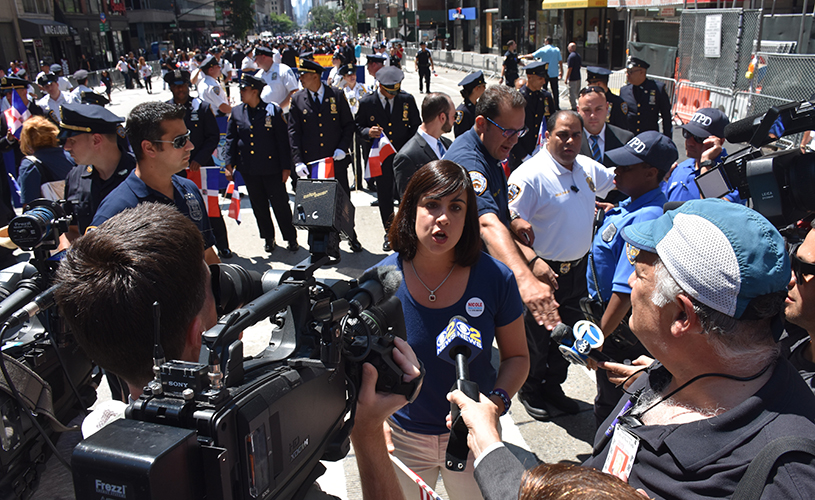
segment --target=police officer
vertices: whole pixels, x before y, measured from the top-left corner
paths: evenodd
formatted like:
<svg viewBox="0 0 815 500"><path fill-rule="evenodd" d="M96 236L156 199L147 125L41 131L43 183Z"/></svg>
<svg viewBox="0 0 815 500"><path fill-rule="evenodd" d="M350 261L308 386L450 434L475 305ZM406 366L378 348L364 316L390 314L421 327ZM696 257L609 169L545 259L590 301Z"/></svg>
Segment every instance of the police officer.
<svg viewBox="0 0 815 500"><path fill-rule="evenodd" d="M104 107L111 102L105 96L95 92L82 91L80 94L79 101L83 104L90 104Z"/></svg>
<svg viewBox="0 0 815 500"><path fill-rule="evenodd" d="M587 81L589 86L595 85L604 89L608 108L608 114L605 122L618 127L627 130L628 124L627 116L628 110L628 105L621 97L613 93L608 87L608 83L611 72L609 69L596 66L589 66L587 69Z"/></svg>
<svg viewBox="0 0 815 500"><path fill-rule="evenodd" d="M58 81L56 75L51 73L41 75L37 81L44 94L43 97L36 101L37 105L43 109L43 110L55 124L58 124L59 107L63 104L70 102L71 97L59 89Z"/></svg>
<svg viewBox="0 0 815 500"><path fill-rule="evenodd" d="M519 75L520 56L516 52L517 45L514 40L510 40L507 44L508 50L505 52L502 67L502 73L499 82L504 84L510 87L514 87L515 81Z"/></svg>
<svg viewBox="0 0 815 500"><path fill-rule="evenodd" d="M673 141L656 131L646 131L633 138L625 146L605 152L607 161L615 166L615 181L617 189L629 196L616 207L607 212L602 227L595 233L586 274L589 295L595 303L602 304L602 318L590 318L594 322L600 321L600 326L606 337L602 351L616 361L633 360L647 352L628 329L627 318L631 308L629 278L634 271L634 265L638 251L625 243L621 235L623 228L638 222L655 219L663 214L663 205L668 201L660 189L660 181L679 155ZM617 388L609 381L605 370L599 370L596 377L598 393L595 399L595 418L598 426L606 419L623 395L622 388Z"/></svg>
<svg viewBox="0 0 815 500"><path fill-rule="evenodd" d="M456 108L456 112L454 130L454 136L457 137L472 128L475 122L476 115L475 110L476 103L486 89L486 83L482 71L477 71L466 76L463 80L458 83L458 86L462 87L461 94L465 101Z"/></svg>
<svg viewBox="0 0 815 500"><path fill-rule="evenodd" d="M236 167L244 179L261 236L265 241L264 251L271 253L276 248L275 231L269 208L270 201L279 227L288 245L288 250L294 252L299 249L285 185L290 173L291 155L286 122L278 104L262 102L260 95L266 84L263 79L244 73L241 78L240 87L242 104L235 107L229 125L225 146L224 162L229 176Z"/></svg>
<svg viewBox="0 0 815 500"><path fill-rule="evenodd" d="M366 57L366 69L373 79L371 83L365 86L368 93L375 93L378 89L378 83L376 79L376 75L380 69L384 67L387 60L388 60L386 56L381 54L368 54Z"/></svg>
<svg viewBox="0 0 815 500"><path fill-rule="evenodd" d="M127 178L136 165L135 156L125 148L124 131L121 124L125 120L103 107L94 105L77 103L69 103L61 106L59 139L63 142L65 151L69 152L77 164L67 175L65 185L65 198L73 203L74 225L69 228L68 239L72 240L84 233L105 197Z"/></svg>
<svg viewBox="0 0 815 500"><path fill-rule="evenodd" d="M224 91L218 82L217 78L221 75L221 69L217 58L211 55L207 55L199 68L203 77L197 86L198 94L203 101L210 104L210 108L216 117L221 117L231 113L232 107L226 97Z"/></svg>
<svg viewBox="0 0 815 500"><path fill-rule="evenodd" d="M366 150L370 151L374 139L385 133L397 152L413 136L421 123L419 111L412 95L400 90L404 74L400 69L393 67L381 68L377 73L379 88L376 93L367 95L360 99L360 108L356 117L356 124L359 132L366 141ZM377 178L376 186L381 220L386 232L383 247L384 252L390 250L387 234L393 215L394 179L392 166L394 155L390 155L382 164L382 175Z"/></svg>
<svg viewBox="0 0 815 500"><path fill-rule="evenodd" d="M426 83L425 88L425 93L430 93L430 82L431 70L435 71L434 63L431 52L426 47L426 42L421 41L419 50L416 55L414 61L416 70L419 76L419 90L422 94L422 86L423 78Z"/></svg>
<svg viewBox="0 0 815 500"><path fill-rule="evenodd" d="M620 96L627 105L628 130L635 134L650 130L659 131L658 118L662 117L662 124L663 134L670 138L672 137L671 107L670 98L667 94L664 83L647 78L647 70L650 66L647 62L635 57L629 57L626 68L629 83L622 88Z"/></svg>
<svg viewBox="0 0 815 500"><path fill-rule="evenodd" d="M355 129L354 117L342 92L323 83L320 79L323 69L320 64L310 60L302 59L299 67L300 81L304 88L293 95L288 124L289 141L293 160L298 176L305 178L310 176L310 164L326 158L333 158L334 176L350 198L350 190L348 180L348 167L352 158L348 155ZM363 251L354 231L349 243L353 252Z"/></svg>
<svg viewBox="0 0 815 500"><path fill-rule="evenodd" d="M214 166L215 162L212 155L220 141L220 131L214 115L209 104L198 98L191 99L189 90L190 80L190 72L183 69L176 69L168 72L164 75L164 80L168 85L174 97L167 103L183 106L186 110L184 120L190 133L190 140L193 144L194 148L190 156L189 169L193 171L199 171L203 167ZM219 209L217 217L209 217L219 255L223 259L231 258L233 254L229 248L228 236L224 220ZM218 169L211 169L214 175L218 173ZM179 175L186 176L186 171L182 171Z"/></svg>
<svg viewBox="0 0 815 500"><path fill-rule="evenodd" d="M72 89L71 92L72 97L75 102L79 101L82 91L88 91L92 92L94 90L87 86L88 72L85 70L80 69L74 73L73 77L77 83L77 86Z"/></svg>
<svg viewBox="0 0 815 500"><path fill-rule="evenodd" d="M290 97L298 88L298 82L295 74L293 68L281 62L275 62L275 51L267 47L260 46L255 49L255 62L260 69L255 74L255 76L264 80L267 86L263 91L262 100L267 103L275 103L282 109L284 113L288 113Z"/></svg>
<svg viewBox="0 0 815 500"><path fill-rule="evenodd" d="M527 83L521 87L520 92L527 101L525 112L525 124L528 130L524 136L519 138L518 142L513 148L510 155L510 169L513 170L534 153L537 144L542 123L555 111L554 101L551 94L546 90L548 71L548 64L540 61L536 61L526 66Z"/></svg>

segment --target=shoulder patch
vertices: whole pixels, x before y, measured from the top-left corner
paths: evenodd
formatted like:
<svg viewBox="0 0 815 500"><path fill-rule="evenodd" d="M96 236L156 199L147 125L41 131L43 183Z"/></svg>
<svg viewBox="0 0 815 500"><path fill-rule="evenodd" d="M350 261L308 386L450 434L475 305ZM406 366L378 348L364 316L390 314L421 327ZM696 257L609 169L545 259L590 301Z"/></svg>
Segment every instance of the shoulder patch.
<svg viewBox="0 0 815 500"><path fill-rule="evenodd" d="M213 88L213 92L217 95L220 95L220 86L214 86Z"/></svg>
<svg viewBox="0 0 815 500"><path fill-rule="evenodd" d="M634 266L637 256L639 255L640 251L638 248L634 247L628 243L626 243L626 255L630 264Z"/></svg>
<svg viewBox="0 0 815 500"><path fill-rule="evenodd" d="M521 192L521 188L517 185L513 183L509 183L508 186L508 202L511 203L516 199Z"/></svg>
<svg viewBox="0 0 815 500"><path fill-rule="evenodd" d="M628 114L628 106L627 102L623 101L620 105L620 108L623 114Z"/></svg>
<svg viewBox="0 0 815 500"><path fill-rule="evenodd" d="M476 195L480 196L487 191L488 183L486 178L483 173L476 171L469 171L470 178L475 191Z"/></svg>
<svg viewBox="0 0 815 500"><path fill-rule="evenodd" d="M120 125L118 125L116 129L116 134L122 139L124 139L126 134L125 129Z"/></svg>
<svg viewBox="0 0 815 500"><path fill-rule="evenodd" d="M456 111L455 121L456 125L460 125L463 118L463 111L457 110L459 111Z"/></svg>

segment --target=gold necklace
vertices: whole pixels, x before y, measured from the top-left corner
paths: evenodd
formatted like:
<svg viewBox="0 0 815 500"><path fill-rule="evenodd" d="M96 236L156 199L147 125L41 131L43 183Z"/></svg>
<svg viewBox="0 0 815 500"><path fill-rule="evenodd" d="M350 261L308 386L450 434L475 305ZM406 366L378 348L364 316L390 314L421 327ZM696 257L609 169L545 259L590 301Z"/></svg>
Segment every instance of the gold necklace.
<svg viewBox="0 0 815 500"><path fill-rule="evenodd" d="M411 262L411 266L413 270L416 277L419 281L426 289L429 293L428 300L431 302L436 302L436 297L435 292L441 288L441 287L447 280L451 275L453 271L456 266L455 263L448 274L440 284L436 288L431 290L421 279L418 274L412 260Z"/></svg>

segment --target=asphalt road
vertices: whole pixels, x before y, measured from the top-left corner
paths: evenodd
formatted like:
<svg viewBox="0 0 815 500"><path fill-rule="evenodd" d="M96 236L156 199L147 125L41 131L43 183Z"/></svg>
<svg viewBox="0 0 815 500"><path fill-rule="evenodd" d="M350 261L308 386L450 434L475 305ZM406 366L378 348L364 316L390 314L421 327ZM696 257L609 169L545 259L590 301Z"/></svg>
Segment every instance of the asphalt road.
<svg viewBox="0 0 815 500"><path fill-rule="evenodd" d="M549 422L539 422L529 417L515 397L509 414L501 418L504 439L512 450L530 467L539 461L554 462L581 462L590 455L594 429L594 422L591 406L595 393L593 372L572 365L564 387L566 394L580 401L582 411L577 415L554 415ZM227 262L262 272L271 269L287 269L308 257L306 232L298 230L298 240L302 248L295 254L280 246L270 255L265 253L251 209L248 197L242 196L241 225L226 217L231 249L237 254ZM351 198L356 208L356 230L365 250L358 254L350 253L347 242L341 243L342 259L336 266L323 268L316 273L317 278L356 278L367 268L374 265L387 255L382 250L383 232L377 208L369 206L374 196L365 191L354 191ZM325 490L342 498L362 498L353 450L341 463L325 463L329 471L318 481ZM108 109L124 117L136 104L152 100L166 100L171 98L170 91L161 91L161 81L154 77L154 93L149 95L143 90L115 90L112 95L113 103ZM448 93L456 104L461 102L457 83L464 77L464 73L437 67L438 76L431 77L432 91ZM260 351L269 343L270 327L268 321L245 331L244 340L247 344L247 354ZM412 61L407 61L405 79L401 88L414 95L419 105L423 96L418 93L418 77L412 70ZM231 92L233 99L238 99L237 87L233 86ZM222 199L221 207L226 214L228 201ZM493 361L496 361L497 349L493 347ZM100 394L100 400L108 399L109 395ZM443 487L439 487L439 492L445 497ZM290 199L293 204L294 195L290 192Z"/></svg>

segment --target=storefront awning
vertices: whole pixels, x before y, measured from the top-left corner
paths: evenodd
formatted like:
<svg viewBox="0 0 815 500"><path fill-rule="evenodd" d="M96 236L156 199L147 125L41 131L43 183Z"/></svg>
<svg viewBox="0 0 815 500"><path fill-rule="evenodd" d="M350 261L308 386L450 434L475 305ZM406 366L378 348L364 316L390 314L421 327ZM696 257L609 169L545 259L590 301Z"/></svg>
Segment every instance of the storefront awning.
<svg viewBox="0 0 815 500"><path fill-rule="evenodd" d="M603 8L607 7L607 0L543 0L541 10L567 9L594 8Z"/></svg>
<svg viewBox="0 0 815 500"><path fill-rule="evenodd" d="M71 36L68 25L48 19L19 18L19 25L22 37L23 39L34 38L38 38L50 36Z"/></svg>

